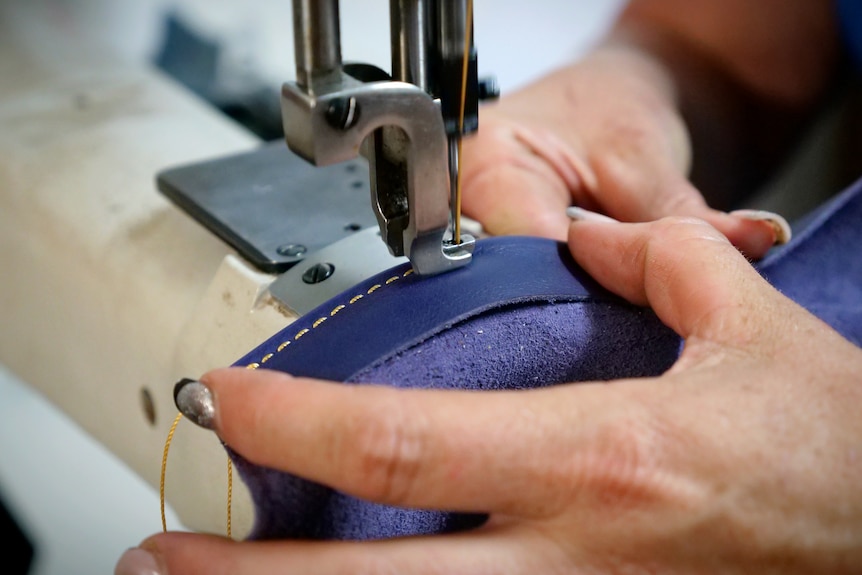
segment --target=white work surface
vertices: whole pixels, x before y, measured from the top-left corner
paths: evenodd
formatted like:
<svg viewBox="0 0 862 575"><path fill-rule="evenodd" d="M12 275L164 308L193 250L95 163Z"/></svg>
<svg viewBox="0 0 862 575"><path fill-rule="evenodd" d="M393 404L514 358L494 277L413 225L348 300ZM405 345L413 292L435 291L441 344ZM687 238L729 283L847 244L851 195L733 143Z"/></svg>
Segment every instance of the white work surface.
<svg viewBox="0 0 862 575"><path fill-rule="evenodd" d="M39 394L0 365L0 494L34 540L37 555L32 573L66 575L110 573L120 552L160 528L158 494L120 461ZM35 34L56 33L103 45L136 63L147 61L159 44L163 14L173 7L207 33L228 43L236 58L276 81L292 78L292 59L279 57L291 42L290 1L212 2L201 0L114 2L107 0L81 0L62 2L47 0L7 1L0 11L0 20ZM496 74L503 91L510 90L581 53L603 31L621 4L620 0L600 2L561 0L476 0L476 41L479 52L480 74ZM344 59L372 62L388 69L388 3L382 0L355 0L341 3ZM179 528L177 520L169 513L169 524ZM57 258L62 258L63 246L58 246ZM162 454L154 453L154 466ZM62 384L75 387L74 380Z"/></svg>

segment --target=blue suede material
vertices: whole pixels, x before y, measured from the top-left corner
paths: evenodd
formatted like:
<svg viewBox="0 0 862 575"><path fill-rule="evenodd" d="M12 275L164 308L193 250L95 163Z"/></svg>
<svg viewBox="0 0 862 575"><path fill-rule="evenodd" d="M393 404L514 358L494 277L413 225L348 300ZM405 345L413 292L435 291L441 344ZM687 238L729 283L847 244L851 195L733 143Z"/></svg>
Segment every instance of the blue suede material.
<svg viewBox="0 0 862 575"><path fill-rule="evenodd" d="M430 278L415 278L404 265L378 276L337 297L298 320L238 361L237 365L254 365L299 375L340 380L350 384L378 383L401 387L487 390L532 388L572 382L659 375L671 366L682 348L679 338L657 320L651 311L629 305L603 290L575 265L564 246L546 240L505 237L478 242L474 262L466 269ZM362 501L284 473L254 465L227 449L254 499L256 518L252 538L375 539L406 535L444 533L480 525L485 516L394 508ZM779 289L859 345L862 339L862 188L862 180L819 211L810 224L789 245L774 251L758 266L762 274Z"/></svg>
<svg viewBox="0 0 862 575"><path fill-rule="evenodd" d="M862 346L862 179L818 210L811 222L787 245L775 250L757 266L767 280L786 295L819 317L856 345Z"/></svg>
<svg viewBox="0 0 862 575"><path fill-rule="evenodd" d="M845 46L850 53L858 68L862 70L862 0L836 0L838 17Z"/></svg>

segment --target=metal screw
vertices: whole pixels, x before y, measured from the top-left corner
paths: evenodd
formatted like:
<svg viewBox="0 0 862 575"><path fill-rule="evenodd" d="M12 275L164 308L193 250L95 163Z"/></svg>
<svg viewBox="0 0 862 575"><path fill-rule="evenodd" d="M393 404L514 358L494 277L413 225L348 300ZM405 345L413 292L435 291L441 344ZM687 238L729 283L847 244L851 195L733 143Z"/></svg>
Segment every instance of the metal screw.
<svg viewBox="0 0 862 575"><path fill-rule="evenodd" d="M358 103L355 97L337 98L331 101L326 111L325 116L328 123L334 128L344 131L349 130L358 122L360 110Z"/></svg>
<svg viewBox="0 0 862 575"><path fill-rule="evenodd" d="M327 263L317 263L309 268L303 273L302 280L308 284L314 284L322 282L330 277L334 273L335 267L333 264Z"/></svg>
<svg viewBox="0 0 862 575"><path fill-rule="evenodd" d="M301 244L285 244L276 248L276 252L280 255L290 257L297 257L302 255L307 252L307 247Z"/></svg>

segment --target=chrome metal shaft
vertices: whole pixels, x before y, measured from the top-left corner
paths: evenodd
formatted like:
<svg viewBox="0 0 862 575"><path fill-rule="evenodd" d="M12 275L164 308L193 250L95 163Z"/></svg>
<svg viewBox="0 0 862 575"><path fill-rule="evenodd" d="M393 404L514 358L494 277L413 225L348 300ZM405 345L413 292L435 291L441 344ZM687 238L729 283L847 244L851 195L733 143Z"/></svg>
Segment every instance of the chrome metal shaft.
<svg viewBox="0 0 862 575"><path fill-rule="evenodd" d="M313 77L326 74L340 68L342 62L340 40L339 7L338 0L293 0L293 25L297 84L309 88Z"/></svg>

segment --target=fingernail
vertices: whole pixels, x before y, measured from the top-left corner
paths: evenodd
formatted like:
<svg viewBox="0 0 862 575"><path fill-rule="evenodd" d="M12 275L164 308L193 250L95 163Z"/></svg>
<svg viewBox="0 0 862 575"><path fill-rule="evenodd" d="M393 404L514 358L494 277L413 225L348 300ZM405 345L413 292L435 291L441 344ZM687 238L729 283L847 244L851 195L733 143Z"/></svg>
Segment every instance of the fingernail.
<svg viewBox="0 0 862 575"><path fill-rule="evenodd" d="M753 210L747 209L745 210L738 210L730 212L730 215L753 221L764 221L768 223L772 226L774 233L774 245L782 245L790 241L792 235L792 231L790 226L785 218L773 212L762 210Z"/></svg>
<svg viewBox="0 0 862 575"><path fill-rule="evenodd" d="M192 422L206 429L214 430L214 422L215 410L213 396L210 390L200 381L185 378L176 383L174 390L174 396L175 404L181 413Z"/></svg>
<svg viewBox="0 0 862 575"><path fill-rule="evenodd" d="M566 209L567 216L573 220L578 221L589 221L609 223L618 223L618 220L605 215L594 212L576 206L572 206Z"/></svg>
<svg viewBox="0 0 862 575"><path fill-rule="evenodd" d="M164 575L158 566L154 556L150 553L140 548L130 548L120 558L114 570L114 575Z"/></svg>

